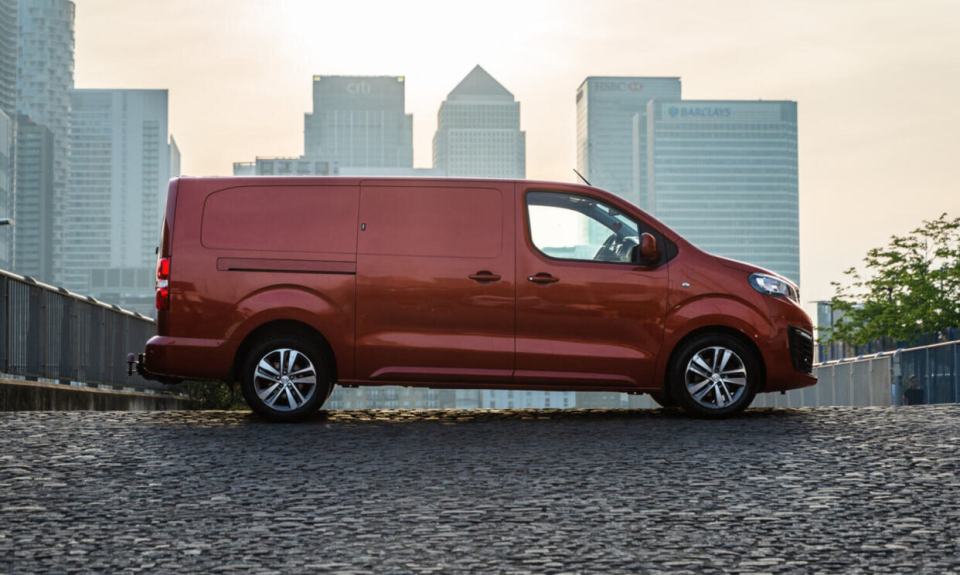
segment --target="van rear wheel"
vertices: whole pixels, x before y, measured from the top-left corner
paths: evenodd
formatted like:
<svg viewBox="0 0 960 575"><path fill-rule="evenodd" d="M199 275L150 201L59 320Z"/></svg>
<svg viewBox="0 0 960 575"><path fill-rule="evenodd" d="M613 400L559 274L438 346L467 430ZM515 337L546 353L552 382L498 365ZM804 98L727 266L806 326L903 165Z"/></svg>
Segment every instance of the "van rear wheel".
<svg viewBox="0 0 960 575"><path fill-rule="evenodd" d="M737 338L722 332L698 336L685 343L675 355L669 371L670 396L688 413L702 417L715 418L727 417L740 413L750 405L760 384L760 363L754 350Z"/></svg>
<svg viewBox="0 0 960 575"><path fill-rule="evenodd" d="M268 338L250 347L241 366L241 389L246 401L253 411L273 421L294 421L303 419L318 410L329 396L333 386L328 369L317 346L304 339L280 336Z"/></svg>

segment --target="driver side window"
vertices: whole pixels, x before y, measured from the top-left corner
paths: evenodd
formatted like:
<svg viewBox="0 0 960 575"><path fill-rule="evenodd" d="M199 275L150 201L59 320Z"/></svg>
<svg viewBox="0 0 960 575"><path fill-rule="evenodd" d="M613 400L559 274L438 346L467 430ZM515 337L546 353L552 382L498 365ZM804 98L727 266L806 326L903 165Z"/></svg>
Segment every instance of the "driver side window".
<svg viewBox="0 0 960 575"><path fill-rule="evenodd" d="M561 259L629 263L633 248L639 243L638 224L608 204L584 196L555 192L528 192L526 199L531 238L535 247L548 256Z"/></svg>

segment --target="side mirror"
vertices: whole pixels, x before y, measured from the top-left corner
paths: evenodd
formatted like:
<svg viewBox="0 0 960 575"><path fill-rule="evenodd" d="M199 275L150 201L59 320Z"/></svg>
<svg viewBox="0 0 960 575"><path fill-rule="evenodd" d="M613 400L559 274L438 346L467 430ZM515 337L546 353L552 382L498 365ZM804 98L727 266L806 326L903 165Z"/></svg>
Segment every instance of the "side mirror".
<svg viewBox="0 0 960 575"><path fill-rule="evenodd" d="M634 250L635 257L634 262L643 265L650 265L658 263L660 259L660 254L655 236L645 232L640 235L640 243Z"/></svg>

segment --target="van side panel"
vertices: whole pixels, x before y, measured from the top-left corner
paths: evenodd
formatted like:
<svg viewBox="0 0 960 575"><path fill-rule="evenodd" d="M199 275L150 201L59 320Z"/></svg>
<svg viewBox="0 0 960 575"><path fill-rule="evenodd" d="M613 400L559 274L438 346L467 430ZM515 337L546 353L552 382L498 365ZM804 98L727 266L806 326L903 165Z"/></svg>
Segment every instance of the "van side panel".
<svg viewBox="0 0 960 575"><path fill-rule="evenodd" d="M236 180L181 180L171 261L171 304L165 333L161 333L164 357L147 345L146 368L163 374L213 378L230 378L236 350L250 332L269 321L294 320L318 330L334 350L340 377L351 378L354 364L355 271L359 182L344 180L299 185L288 180L280 184L264 179L254 185L237 185Z"/></svg>
<svg viewBox="0 0 960 575"><path fill-rule="evenodd" d="M469 185L452 185L443 181L362 185L357 276L358 298L357 331L357 376L360 380L450 383L455 382L511 382L514 365L515 290L513 184L492 181Z"/></svg>
<svg viewBox="0 0 960 575"><path fill-rule="evenodd" d="M215 250L294 254L314 254L310 259L316 259L315 254L333 254L346 257L346 261L354 261L356 246L357 193L355 187L345 186L240 186L219 190L207 195L203 207L201 242L203 247ZM319 259L330 259L326 256Z"/></svg>

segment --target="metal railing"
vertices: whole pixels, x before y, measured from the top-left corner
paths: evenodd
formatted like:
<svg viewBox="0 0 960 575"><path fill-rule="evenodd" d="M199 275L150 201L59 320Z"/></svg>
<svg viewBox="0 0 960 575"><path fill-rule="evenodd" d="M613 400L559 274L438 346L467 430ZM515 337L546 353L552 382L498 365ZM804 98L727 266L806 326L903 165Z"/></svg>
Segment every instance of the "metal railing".
<svg viewBox="0 0 960 575"><path fill-rule="evenodd" d="M120 387L162 389L161 385L127 374L126 353L143 351L145 341L157 332L155 322L151 318L23 276L0 270L0 373L36 380L45 380L68 384L75 382Z"/></svg>
<svg viewBox="0 0 960 575"><path fill-rule="evenodd" d="M908 403L960 403L960 341L951 341L930 345L920 346L825 362L813 366L819 383L813 387L790 391L785 394L764 394L759 396L753 405L762 407L841 406L887 406Z"/></svg>
<svg viewBox="0 0 960 575"><path fill-rule="evenodd" d="M944 328L939 331L920 335L910 340L896 340L892 338L882 338L863 344L854 345L841 342L817 342L818 361L825 362L869 355L889 351L895 351L899 349L911 349L917 347L924 347L950 341L960 340L960 328Z"/></svg>
<svg viewBox="0 0 960 575"><path fill-rule="evenodd" d="M894 399L895 403L960 403L960 340L938 344L907 349L900 351L895 359L898 364L894 367L898 372Z"/></svg>

